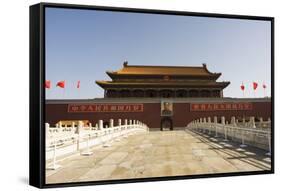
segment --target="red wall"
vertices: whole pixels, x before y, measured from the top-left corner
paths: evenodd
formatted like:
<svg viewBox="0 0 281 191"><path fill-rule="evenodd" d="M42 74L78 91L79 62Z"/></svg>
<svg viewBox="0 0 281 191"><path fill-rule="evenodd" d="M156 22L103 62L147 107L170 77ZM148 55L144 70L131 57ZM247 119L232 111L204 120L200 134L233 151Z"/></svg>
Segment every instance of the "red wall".
<svg viewBox="0 0 281 191"><path fill-rule="evenodd" d="M73 113L67 112L68 108L68 104L46 104L46 122L53 126L60 120L88 120L94 125L101 119L105 121L105 122L109 122L109 119L114 119L114 123L116 124L118 119L122 119L122 125L125 119L132 119L139 120L147 124L151 128L160 128L161 121L160 110L160 103L144 103L143 105L144 107L143 112L133 112L129 113L123 112L110 112L78 113ZM174 127L183 127L193 120L202 117L209 117L217 116L219 121L221 116L225 116L227 121L230 121L231 116L241 117L244 116L248 116L263 117L264 121L271 117L271 102L252 102L253 107L252 110L244 111L190 111L190 103L174 103L173 106L174 113L172 117Z"/></svg>

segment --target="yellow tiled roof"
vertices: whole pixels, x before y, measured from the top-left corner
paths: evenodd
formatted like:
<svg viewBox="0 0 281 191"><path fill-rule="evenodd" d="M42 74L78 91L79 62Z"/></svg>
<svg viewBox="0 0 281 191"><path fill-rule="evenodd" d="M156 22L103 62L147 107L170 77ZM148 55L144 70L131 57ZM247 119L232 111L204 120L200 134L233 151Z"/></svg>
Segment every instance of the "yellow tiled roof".
<svg viewBox="0 0 281 191"><path fill-rule="evenodd" d="M203 66L157 66L136 66L124 64L123 68L117 71L113 72L106 72L110 74L114 74L137 75L193 75L206 76L215 75L219 75L219 73L213 73L209 72L205 64L203 64Z"/></svg>

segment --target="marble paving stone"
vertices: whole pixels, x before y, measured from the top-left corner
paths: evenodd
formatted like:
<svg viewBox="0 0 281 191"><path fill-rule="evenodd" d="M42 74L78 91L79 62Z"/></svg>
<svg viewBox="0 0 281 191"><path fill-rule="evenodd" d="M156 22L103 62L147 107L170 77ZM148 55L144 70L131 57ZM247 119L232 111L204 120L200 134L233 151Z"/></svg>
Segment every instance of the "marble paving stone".
<svg viewBox="0 0 281 191"><path fill-rule="evenodd" d="M154 131L147 133L138 133L122 139L119 141L112 141L110 147L106 147L98 146L91 148L93 155L87 156L83 156L78 153L72 156L68 156L67 158L58 160L58 164L62 167L56 170L46 170L46 182L49 183L75 182L126 179L138 178L155 177L172 176L215 173L266 170L270 169L270 159L265 156L265 151L250 147L241 149L238 143L234 143L230 141L224 142L222 138L214 138L207 135L202 135L187 131L180 130L178 131Z"/></svg>

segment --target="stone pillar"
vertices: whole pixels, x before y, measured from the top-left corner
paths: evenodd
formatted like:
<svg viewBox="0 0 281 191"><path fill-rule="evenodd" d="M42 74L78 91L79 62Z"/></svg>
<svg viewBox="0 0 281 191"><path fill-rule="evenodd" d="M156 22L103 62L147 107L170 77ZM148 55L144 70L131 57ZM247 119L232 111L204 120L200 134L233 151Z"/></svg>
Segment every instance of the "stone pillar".
<svg viewBox="0 0 281 191"><path fill-rule="evenodd" d="M269 117L267 123L266 127L271 128L271 119Z"/></svg>
<svg viewBox="0 0 281 191"><path fill-rule="evenodd" d="M78 121L78 124L77 133L80 134L83 128L83 122L82 121Z"/></svg>
<svg viewBox="0 0 281 191"><path fill-rule="evenodd" d="M120 119L118 119L118 126L121 126L122 124L122 120Z"/></svg>
<svg viewBox="0 0 281 191"><path fill-rule="evenodd" d="M221 124L224 125L225 125L225 117L223 115L221 118Z"/></svg>
<svg viewBox="0 0 281 191"><path fill-rule="evenodd" d="M111 129L114 125L114 120L112 119L111 118L109 122L109 126Z"/></svg>
<svg viewBox="0 0 281 191"><path fill-rule="evenodd" d="M217 130L217 124L218 120L217 122L217 116L214 116L214 122L215 126L214 124L215 130L215 137L218 137Z"/></svg>
<svg viewBox="0 0 281 191"><path fill-rule="evenodd" d="M74 128L75 128L75 122L72 122L72 123L71 127Z"/></svg>
<svg viewBox="0 0 281 191"><path fill-rule="evenodd" d="M259 119L260 123L263 123L263 118L261 116Z"/></svg>
<svg viewBox="0 0 281 191"><path fill-rule="evenodd" d="M92 123L89 123L89 127L92 128Z"/></svg>
<svg viewBox="0 0 281 191"><path fill-rule="evenodd" d="M62 123L61 120L58 124L58 127L61 128L62 127Z"/></svg>
<svg viewBox="0 0 281 191"><path fill-rule="evenodd" d="M83 122L82 121L78 121L78 126L77 124L76 132L74 133L78 134L77 146L77 150L80 150L80 140L81 142L80 138L80 134L83 128Z"/></svg>
<svg viewBox="0 0 281 191"><path fill-rule="evenodd" d="M200 123L204 122L203 121L201 117L200 119Z"/></svg>
<svg viewBox="0 0 281 191"><path fill-rule="evenodd" d="M246 120L244 116L242 120L243 128L245 126L246 122Z"/></svg>
<svg viewBox="0 0 281 191"><path fill-rule="evenodd" d="M208 123L211 123L211 117L208 117Z"/></svg>
<svg viewBox="0 0 281 191"><path fill-rule="evenodd" d="M250 117L250 125L252 128L256 128L255 121L255 117Z"/></svg>
<svg viewBox="0 0 281 191"><path fill-rule="evenodd" d="M125 118L124 123L125 129L129 128L128 127L128 120L126 119Z"/></svg>
<svg viewBox="0 0 281 191"><path fill-rule="evenodd" d="M216 125L217 121L217 116L214 116L214 122Z"/></svg>
<svg viewBox="0 0 281 191"><path fill-rule="evenodd" d="M45 123L45 131L46 135L49 135L50 132L49 131L50 126L49 123Z"/></svg>
<svg viewBox="0 0 281 191"><path fill-rule="evenodd" d="M206 118L203 118L203 123L206 123Z"/></svg>
<svg viewBox="0 0 281 191"><path fill-rule="evenodd" d="M100 129L98 127L98 123L96 123L95 127L95 131L96 130Z"/></svg>
<svg viewBox="0 0 281 191"><path fill-rule="evenodd" d="M231 119L231 125L236 126L236 121L234 116L232 116Z"/></svg>
<svg viewBox="0 0 281 191"><path fill-rule="evenodd" d="M103 120L99 120L98 123L99 130L102 130L103 128Z"/></svg>

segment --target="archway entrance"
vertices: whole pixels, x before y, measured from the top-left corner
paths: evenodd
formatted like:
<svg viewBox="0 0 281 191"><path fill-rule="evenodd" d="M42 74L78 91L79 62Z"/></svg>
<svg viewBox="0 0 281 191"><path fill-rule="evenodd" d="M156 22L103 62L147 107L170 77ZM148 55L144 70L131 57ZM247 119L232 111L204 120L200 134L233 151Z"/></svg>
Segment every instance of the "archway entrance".
<svg viewBox="0 0 281 191"><path fill-rule="evenodd" d="M160 130L162 131L165 130L173 130L173 122L171 118L169 117L164 117L163 119L162 117L161 124Z"/></svg>

